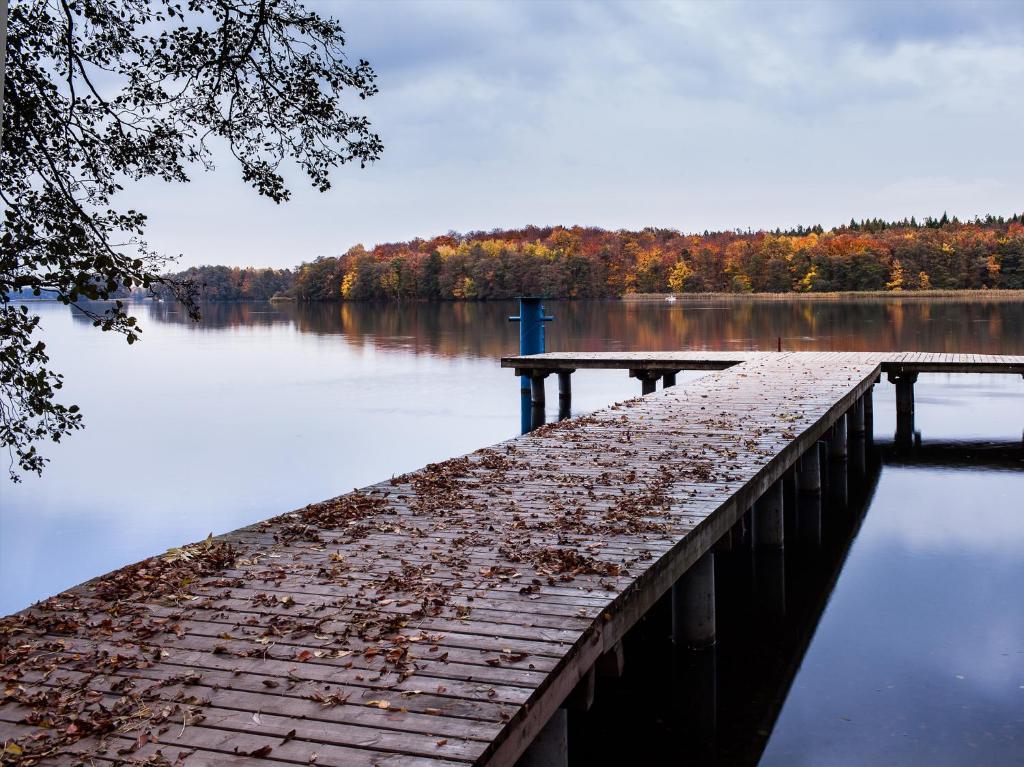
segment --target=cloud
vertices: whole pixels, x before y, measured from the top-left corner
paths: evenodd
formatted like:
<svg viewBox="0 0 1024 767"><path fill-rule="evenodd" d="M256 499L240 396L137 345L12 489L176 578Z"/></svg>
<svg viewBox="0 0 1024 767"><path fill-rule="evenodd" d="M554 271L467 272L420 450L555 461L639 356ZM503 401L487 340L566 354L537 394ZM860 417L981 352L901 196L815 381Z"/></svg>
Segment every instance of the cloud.
<svg viewBox="0 0 1024 767"><path fill-rule="evenodd" d="M351 54L369 59L380 74L381 94L352 108L367 111L386 143L384 159L364 171L345 167L334 174L336 189L324 196L302 189L291 204L277 208L251 199L230 161L215 178L197 179L188 195L148 186L138 206L155 212L150 240L159 247L188 253L187 260L287 264L344 250L357 241L369 243L448 231L548 223L589 224L612 228L657 225L693 230L839 223L852 217L1012 212L1024 197L1024 169L1015 128L1024 122L1024 106L1015 95L1024 76L1024 6L1017 4L600 3L342 2L313 4L344 22Z"/></svg>

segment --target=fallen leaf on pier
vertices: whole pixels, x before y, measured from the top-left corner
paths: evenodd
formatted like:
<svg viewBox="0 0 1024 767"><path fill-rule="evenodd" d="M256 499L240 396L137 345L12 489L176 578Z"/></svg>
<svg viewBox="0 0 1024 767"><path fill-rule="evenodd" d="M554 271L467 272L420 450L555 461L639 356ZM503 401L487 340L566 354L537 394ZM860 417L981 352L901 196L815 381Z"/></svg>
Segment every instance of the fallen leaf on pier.
<svg viewBox="0 0 1024 767"><path fill-rule="evenodd" d="M306 697L311 700L320 703L323 707L327 708L341 705L347 702L349 695L340 693L325 694L317 692Z"/></svg>

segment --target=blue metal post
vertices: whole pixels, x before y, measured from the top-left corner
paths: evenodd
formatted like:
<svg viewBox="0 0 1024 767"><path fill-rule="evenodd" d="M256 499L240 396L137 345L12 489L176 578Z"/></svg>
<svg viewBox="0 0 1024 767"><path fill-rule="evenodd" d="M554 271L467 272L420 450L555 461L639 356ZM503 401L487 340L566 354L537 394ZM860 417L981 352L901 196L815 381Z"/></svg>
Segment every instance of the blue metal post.
<svg viewBox="0 0 1024 767"><path fill-rule="evenodd" d="M555 318L544 316L544 310L540 297L519 297L519 315L509 317L509 321L518 321L520 325L520 355L542 354L545 350L545 340L544 323ZM521 396L521 432L525 434L532 429L531 402L531 382L529 376L523 374L520 378Z"/></svg>

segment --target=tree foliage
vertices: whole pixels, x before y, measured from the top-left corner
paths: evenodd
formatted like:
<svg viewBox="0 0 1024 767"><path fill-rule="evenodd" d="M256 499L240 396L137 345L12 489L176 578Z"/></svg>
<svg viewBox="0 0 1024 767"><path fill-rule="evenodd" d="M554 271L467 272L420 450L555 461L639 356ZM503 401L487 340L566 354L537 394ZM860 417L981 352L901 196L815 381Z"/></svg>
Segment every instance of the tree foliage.
<svg viewBox="0 0 1024 767"><path fill-rule="evenodd" d="M126 183L150 177L185 183L192 168L212 169L215 157L231 155L241 168L241 177L259 193L279 203L289 198L284 169L295 168L319 191L330 188L329 170L341 164L376 160L383 148L367 119L342 109L342 94L365 98L376 93L375 73L367 61L350 62L345 58L343 30L337 21L309 12L294 0L25 0L10 5L0 174L0 197L5 208L0 253L0 443L10 451L13 466L39 473L45 462L34 444L44 438L56 439L82 425L78 411L55 402L62 378L50 368L44 344L36 339L39 319L12 300L19 294L52 291L63 303L79 305L99 327L136 341L141 331L125 303L114 302L100 309L82 300L108 300L128 290L170 290L197 314L194 286L167 276L167 259L149 250L143 240L145 214L119 206Z"/></svg>
<svg viewBox="0 0 1024 767"><path fill-rule="evenodd" d="M200 302L213 301L255 301L268 300L286 293L294 285L294 275L290 269L216 266L199 266L173 274L170 279L174 282L188 282L193 286L196 297ZM174 299L173 292L166 290L161 286L157 286L154 291L159 298Z"/></svg>
<svg viewBox="0 0 1024 767"><path fill-rule="evenodd" d="M726 232L685 235L673 230L612 231L579 227L553 227L443 235L431 239L379 245L370 250L358 245L340 257L324 258L296 267L290 293L299 300L465 300L502 299L530 293L557 298L611 298L633 293L900 291L931 289L977 289L1024 288L1024 217L990 218L964 223L948 218L939 226L930 218L924 223L872 221L826 231L819 226L784 232Z"/></svg>

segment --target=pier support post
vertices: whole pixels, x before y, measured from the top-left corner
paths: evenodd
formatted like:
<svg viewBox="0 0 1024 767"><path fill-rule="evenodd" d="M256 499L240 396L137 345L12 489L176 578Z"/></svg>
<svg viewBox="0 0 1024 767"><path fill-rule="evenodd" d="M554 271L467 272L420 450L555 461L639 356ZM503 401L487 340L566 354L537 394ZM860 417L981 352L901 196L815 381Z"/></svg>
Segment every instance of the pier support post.
<svg viewBox="0 0 1024 767"><path fill-rule="evenodd" d="M559 708L516 763L516 767L568 767L568 716L566 708Z"/></svg>
<svg viewBox="0 0 1024 767"><path fill-rule="evenodd" d="M914 424L914 385L918 377L917 372L888 372L888 380L896 386L896 404L897 424L895 440L900 446L908 446L913 442Z"/></svg>
<svg viewBox="0 0 1024 767"><path fill-rule="evenodd" d="M864 394L862 398L864 407L864 431L865 443L869 444L873 442L873 430L874 426L873 405L873 384Z"/></svg>
<svg viewBox="0 0 1024 767"><path fill-rule="evenodd" d="M684 647L695 648L704 648L714 644L716 636L714 554L708 551L673 585L671 594L672 614L672 637L675 644Z"/></svg>
<svg viewBox="0 0 1024 767"><path fill-rule="evenodd" d="M630 370L630 376L641 380L641 394L645 395L655 392L657 381L661 376L661 371L645 369Z"/></svg>
<svg viewBox="0 0 1024 767"><path fill-rule="evenodd" d="M568 710L581 711L585 712L589 710L593 704L596 688L596 667L592 667L580 680L565 701L562 707Z"/></svg>
<svg viewBox="0 0 1024 767"><path fill-rule="evenodd" d="M559 416L559 420L563 420L569 418L571 414L571 376L574 370L558 371Z"/></svg>
<svg viewBox="0 0 1024 767"><path fill-rule="evenodd" d="M818 456L821 486L823 490L828 490L830 483L830 463L828 459L828 442L824 439L817 441Z"/></svg>
<svg viewBox="0 0 1024 767"><path fill-rule="evenodd" d="M866 451L865 396L860 396L846 414L849 463L849 472L851 477L858 482L862 479L866 471Z"/></svg>
<svg viewBox="0 0 1024 767"><path fill-rule="evenodd" d="M746 551L752 550L753 507L751 505L744 513L738 523L740 533L737 547Z"/></svg>
<svg viewBox="0 0 1024 767"><path fill-rule="evenodd" d="M829 438L829 458L833 461L842 461L846 460L848 456L847 437L847 423L845 417L841 417L833 424Z"/></svg>
<svg viewBox="0 0 1024 767"><path fill-rule="evenodd" d="M799 495L797 525L799 541L802 548L816 550L821 544L822 489L820 465L820 453L816 443L805 452L800 461L799 482Z"/></svg>
<svg viewBox="0 0 1024 767"><path fill-rule="evenodd" d="M799 474L799 486L802 493L820 493L822 488L822 481L820 465L820 456L817 443L810 446L801 458Z"/></svg>
<svg viewBox="0 0 1024 767"><path fill-rule="evenodd" d="M781 481L776 481L762 496L755 504L753 519L753 543L755 550L764 549L782 549L784 544L783 488Z"/></svg>
<svg viewBox="0 0 1024 767"><path fill-rule="evenodd" d="M664 371L663 376L662 374L663 389L671 387L676 384L676 375L678 371Z"/></svg>
<svg viewBox="0 0 1024 767"><path fill-rule="evenodd" d="M847 434L848 438L862 438L865 432L865 401L866 395L862 395L853 404L848 411L846 415Z"/></svg>
<svg viewBox="0 0 1024 767"><path fill-rule="evenodd" d="M845 507L848 502L848 455L847 422L845 414L833 424L828 442L828 489L830 497L841 507Z"/></svg>
<svg viewBox="0 0 1024 767"><path fill-rule="evenodd" d="M798 534L800 497L798 479L798 463L794 463L787 470L780 480L783 490L784 538L792 542L798 540Z"/></svg>
<svg viewBox="0 0 1024 767"><path fill-rule="evenodd" d="M784 495L782 481L776 481L754 505L753 518L753 540L754 558L753 563L754 591L759 609L767 615L780 616L785 613L784 511L783 506Z"/></svg>
<svg viewBox="0 0 1024 767"><path fill-rule="evenodd" d="M620 640L608 651L601 655L596 664L596 671L598 676L608 678L617 678L621 677L624 671L625 663L624 643Z"/></svg>
<svg viewBox="0 0 1024 767"><path fill-rule="evenodd" d="M536 371L532 371L530 379L531 383L531 428L535 429L541 426L545 423L545 410L546 406L545 397L545 385L544 381L548 374Z"/></svg>

